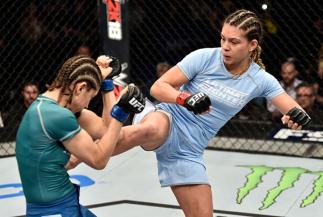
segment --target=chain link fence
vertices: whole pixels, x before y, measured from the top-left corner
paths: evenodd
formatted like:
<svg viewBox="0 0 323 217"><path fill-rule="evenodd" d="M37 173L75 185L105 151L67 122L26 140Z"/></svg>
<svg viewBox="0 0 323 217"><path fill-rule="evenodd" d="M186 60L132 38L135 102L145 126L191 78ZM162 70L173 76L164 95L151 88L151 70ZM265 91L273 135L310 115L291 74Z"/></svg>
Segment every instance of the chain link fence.
<svg viewBox="0 0 323 217"><path fill-rule="evenodd" d="M206 0L202 1L187 0L183 1L154 1L138 0L132 1L130 27L132 74L142 86L148 92L151 85L158 77L156 69L158 63L165 62L174 65L190 52L196 49L206 47L220 47L220 36L222 23L227 15L238 9L244 8L254 11L262 20L265 33L262 45L263 51L262 58L268 71L282 81L281 67L284 62L292 63L298 72L294 76L299 80L306 82L311 86L320 85L319 93L322 97L322 78L323 70L320 78L318 66L320 59L320 51L322 60L322 23L323 5L318 1L246 1L233 1L229 0L219 1ZM314 120L312 125L317 132L310 131L294 132L283 129L280 123L280 116L277 116L276 111L268 111L269 106L264 99L256 99L250 103L223 128L218 135L210 142L209 147L217 149L251 151L323 158L322 139L323 115L317 115L323 113L322 104L315 103L310 113ZM292 84L293 95L296 99L295 85Z"/></svg>
<svg viewBox="0 0 323 217"><path fill-rule="evenodd" d="M263 51L262 57L268 72L282 80L281 68L284 61L292 62L298 71L296 75L298 79L308 82L315 87L315 91L322 95L322 77L319 73L319 65L323 58L322 44L323 6L319 0L307 1L254 1L248 0L236 1L226 0L222 1L206 0L202 1L188 0L165 0L161 1L147 0L128 0L130 48L130 79L139 86L148 95L150 87L157 78L157 64L166 62L170 65L174 65L190 52L198 48L220 46L220 35L222 23L226 16L237 9L244 8L256 12L263 22L265 33L262 45ZM17 127L24 109L21 94L21 89L24 83L33 80L39 83L40 93L46 89L45 84L51 81L59 67L67 58L79 52L89 52L93 57L97 57L101 50L100 37L100 29L98 19L98 1L93 0L47 1L36 0L32 1L11 1L5 0L0 7L1 15L0 38L1 56L0 60L1 74L1 107L0 138L1 142L0 155L14 154L14 139ZM219 135L210 142L210 147L220 149L264 152L323 158L323 127L322 109L316 102L315 113L314 131L304 131L297 133L281 129L279 122L268 109L268 105L264 99L256 99L250 103L220 131Z"/></svg>
<svg viewBox="0 0 323 217"><path fill-rule="evenodd" d="M0 100L0 109L1 115L0 126L0 155L5 155L14 154L14 142L17 129L23 114L26 109L24 103L21 92L25 83L33 82L37 82L41 93L46 90L46 84L51 82L59 68L66 59L77 53L82 53L97 56L100 48L98 25L97 2L95 1L78 0L64 1L49 0L43 1L40 0L14 1L4 0L0 6L1 19L0 32L0 47L1 51L0 66L1 73Z"/></svg>

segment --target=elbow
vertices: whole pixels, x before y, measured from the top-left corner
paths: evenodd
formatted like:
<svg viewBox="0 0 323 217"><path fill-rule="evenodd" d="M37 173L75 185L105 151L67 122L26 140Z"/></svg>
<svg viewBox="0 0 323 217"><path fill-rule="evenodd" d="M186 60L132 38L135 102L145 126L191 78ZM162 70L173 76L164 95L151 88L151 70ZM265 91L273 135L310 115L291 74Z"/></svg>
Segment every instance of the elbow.
<svg viewBox="0 0 323 217"><path fill-rule="evenodd" d="M95 165L94 169L99 170L103 170L104 169L106 165L100 164L96 165Z"/></svg>
<svg viewBox="0 0 323 217"><path fill-rule="evenodd" d="M108 162L108 158L104 157L106 158L100 158L102 159L97 158L97 160L95 160L95 163L94 161L91 167L97 170L103 170L106 166Z"/></svg>

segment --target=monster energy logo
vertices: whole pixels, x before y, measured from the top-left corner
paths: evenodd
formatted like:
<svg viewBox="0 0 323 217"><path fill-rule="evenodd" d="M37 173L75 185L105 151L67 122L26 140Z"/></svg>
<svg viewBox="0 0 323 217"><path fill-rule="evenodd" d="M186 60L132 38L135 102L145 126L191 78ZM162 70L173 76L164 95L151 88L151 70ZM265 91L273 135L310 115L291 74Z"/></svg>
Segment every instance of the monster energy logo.
<svg viewBox="0 0 323 217"><path fill-rule="evenodd" d="M273 205L280 194L282 194L284 191L293 187L303 174L311 174L317 176L313 183L312 192L303 200L299 207L303 208L314 203L316 201L323 191L323 171L310 171L310 170L298 167L279 167L257 166L240 166L251 169L251 172L246 176L247 180L244 186L238 189L237 198L236 200L238 204L241 204L243 200L252 190L257 188L257 186L263 182L263 178L266 174L275 170L280 170L282 173L279 181L276 186L268 191L265 197L262 202L262 207L258 208L261 210L266 209Z"/></svg>

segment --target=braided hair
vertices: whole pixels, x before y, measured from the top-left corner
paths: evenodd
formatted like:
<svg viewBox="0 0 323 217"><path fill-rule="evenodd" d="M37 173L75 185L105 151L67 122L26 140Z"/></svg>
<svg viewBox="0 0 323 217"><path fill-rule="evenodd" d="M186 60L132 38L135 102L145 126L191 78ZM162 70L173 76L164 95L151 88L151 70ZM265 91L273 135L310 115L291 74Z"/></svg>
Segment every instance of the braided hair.
<svg viewBox="0 0 323 217"><path fill-rule="evenodd" d="M260 56L262 51L262 50L259 44L261 42L263 35L263 30L262 25L259 19L256 14L250 11L243 9L241 9L231 14L225 19L224 23L227 24L237 27L240 29L244 30L246 32L246 36L249 41L254 40L254 39L258 41L258 45L256 49L252 51L251 56L250 56L252 60L258 64L261 68L265 69L265 65L264 65Z"/></svg>
<svg viewBox="0 0 323 217"><path fill-rule="evenodd" d="M95 61L91 58L83 55L78 55L80 56L75 56L70 58L63 64L58 73L54 81L49 85L47 85L48 90L51 91L56 88L61 88L60 95L58 101L60 101L62 95L70 95L69 99L67 100L67 104L71 103L74 88L76 83L82 82L86 82L88 89L93 89L98 90L102 81L102 77L101 72L98 66Z"/></svg>

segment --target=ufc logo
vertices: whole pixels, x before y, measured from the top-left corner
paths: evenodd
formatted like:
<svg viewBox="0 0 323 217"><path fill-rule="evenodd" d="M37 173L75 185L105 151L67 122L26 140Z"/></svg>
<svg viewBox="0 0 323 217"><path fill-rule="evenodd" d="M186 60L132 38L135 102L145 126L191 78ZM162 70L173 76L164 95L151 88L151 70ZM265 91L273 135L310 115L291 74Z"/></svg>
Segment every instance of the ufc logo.
<svg viewBox="0 0 323 217"><path fill-rule="evenodd" d="M138 100L133 97L129 102L129 104L133 106L134 108L138 108L138 111L142 111L144 109L144 105L138 101Z"/></svg>
<svg viewBox="0 0 323 217"><path fill-rule="evenodd" d="M194 106L196 102L197 102L202 98L204 97L204 93L198 93L196 94L191 96L189 100L188 101L189 104L193 106Z"/></svg>

